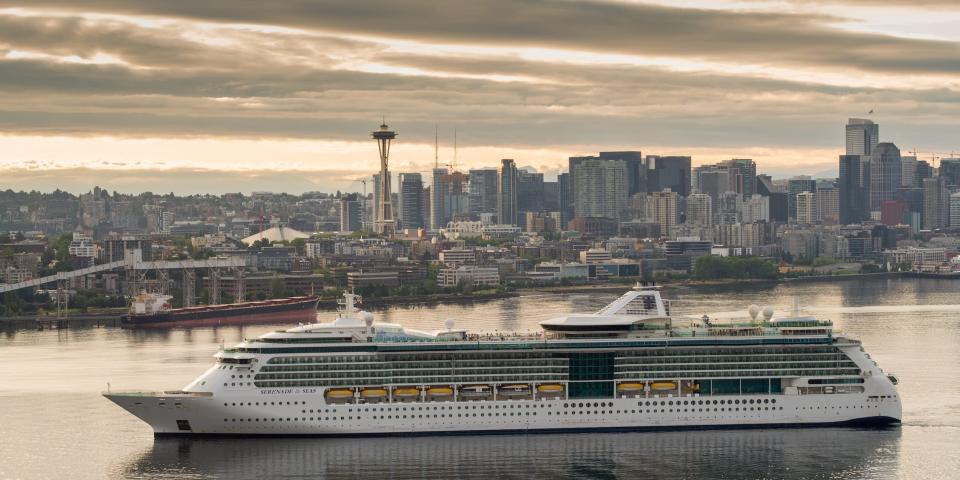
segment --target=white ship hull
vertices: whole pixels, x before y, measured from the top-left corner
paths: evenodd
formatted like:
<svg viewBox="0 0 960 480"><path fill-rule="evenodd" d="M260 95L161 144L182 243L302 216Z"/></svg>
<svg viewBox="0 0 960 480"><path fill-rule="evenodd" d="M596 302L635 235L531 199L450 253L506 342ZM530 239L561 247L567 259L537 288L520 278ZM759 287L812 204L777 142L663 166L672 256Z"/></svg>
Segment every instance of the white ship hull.
<svg viewBox="0 0 960 480"><path fill-rule="evenodd" d="M863 425L883 425L900 422L902 405L895 391L868 393L860 394L710 396L706 397L526 400L329 405L318 394L263 395L259 394L203 397L186 394L158 395L106 394L108 398L149 424L156 434L205 435L244 435L380 436L417 434L511 433L704 428L795 427L854 424Z"/></svg>

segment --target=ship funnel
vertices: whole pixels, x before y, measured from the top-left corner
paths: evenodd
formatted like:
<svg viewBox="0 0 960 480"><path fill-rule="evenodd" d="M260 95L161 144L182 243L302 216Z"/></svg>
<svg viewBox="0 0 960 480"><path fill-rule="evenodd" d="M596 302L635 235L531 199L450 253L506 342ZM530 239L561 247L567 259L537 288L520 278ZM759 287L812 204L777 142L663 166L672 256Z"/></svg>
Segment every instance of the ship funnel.
<svg viewBox="0 0 960 480"><path fill-rule="evenodd" d="M758 316L761 312L761 308L757 305L755 304L751 304L748 308L748 313L750 317L753 321L756 321Z"/></svg>
<svg viewBox="0 0 960 480"><path fill-rule="evenodd" d="M772 318L774 314L774 310L772 306L768 306L763 309L762 313L764 317L765 320L769 322Z"/></svg>

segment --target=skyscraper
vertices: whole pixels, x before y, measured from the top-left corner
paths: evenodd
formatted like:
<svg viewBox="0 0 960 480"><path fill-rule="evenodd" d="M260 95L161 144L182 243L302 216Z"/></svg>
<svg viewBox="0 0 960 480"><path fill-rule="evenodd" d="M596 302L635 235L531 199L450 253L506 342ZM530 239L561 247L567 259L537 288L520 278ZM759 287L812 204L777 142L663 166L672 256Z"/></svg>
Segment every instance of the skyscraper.
<svg viewBox="0 0 960 480"><path fill-rule="evenodd" d="M939 171L939 176L944 178L945 181L948 186L960 186L960 158L945 158L941 160Z"/></svg>
<svg viewBox="0 0 960 480"><path fill-rule="evenodd" d="M661 156L647 155L646 160L646 169L647 191L658 192L669 189L681 197L689 196L691 181L691 156Z"/></svg>
<svg viewBox="0 0 960 480"><path fill-rule="evenodd" d="M869 119L849 118L846 127L846 155L872 155L873 149L878 145L879 139L879 126Z"/></svg>
<svg viewBox="0 0 960 480"><path fill-rule="evenodd" d="M473 220L479 220L481 213L497 214L498 178L498 173L496 169L475 169L469 171L469 192L470 215Z"/></svg>
<svg viewBox="0 0 960 480"><path fill-rule="evenodd" d="M742 223L770 222L770 196L755 194L743 202L741 220Z"/></svg>
<svg viewBox="0 0 960 480"><path fill-rule="evenodd" d="M949 225L950 203L950 196L946 181L942 176L928 178L923 180L923 195L924 205L922 221L922 225L924 229L935 229L947 227Z"/></svg>
<svg viewBox="0 0 960 480"><path fill-rule="evenodd" d="M951 228L960 228L960 192L951 194L949 198L950 206L950 220L949 224Z"/></svg>
<svg viewBox="0 0 960 480"><path fill-rule="evenodd" d="M430 194L430 229L437 230L446 227L448 215L444 207L444 200L449 194L449 185L444 181L443 177L447 175L448 171L446 168L434 168L432 171L432 182Z"/></svg>
<svg viewBox="0 0 960 480"><path fill-rule="evenodd" d="M869 185L869 157L858 155L840 155L839 160L839 215L841 224L853 224L861 222L868 218L867 208Z"/></svg>
<svg viewBox="0 0 960 480"><path fill-rule="evenodd" d="M423 228L425 225L425 219L423 209L423 202L424 188L422 178L419 173L402 173L399 175L400 193L398 215L401 228L414 229Z"/></svg>
<svg viewBox="0 0 960 480"><path fill-rule="evenodd" d="M543 174L524 170L519 170L517 180L517 201L518 219L523 220L524 217L523 212L540 212L544 210L544 202L545 198Z"/></svg>
<svg viewBox="0 0 960 480"><path fill-rule="evenodd" d="M870 165L870 212L879 211L881 202L885 200L895 200L897 189L900 188L902 170L901 166L900 151L893 143L884 142L876 145L871 154Z"/></svg>
<svg viewBox="0 0 960 480"><path fill-rule="evenodd" d="M915 183L915 175L918 163L916 156L901 156L901 187L912 187Z"/></svg>
<svg viewBox="0 0 960 480"><path fill-rule="evenodd" d="M735 191L740 194L742 198L749 198L755 193L756 187L756 163L751 159L732 159L720 163L729 167L731 174L731 184Z"/></svg>
<svg viewBox="0 0 960 480"><path fill-rule="evenodd" d="M601 217L617 219L627 203L627 163L621 160L608 160L592 159L581 162L572 175L573 190L575 194L574 204L576 217Z"/></svg>
<svg viewBox="0 0 960 480"><path fill-rule="evenodd" d="M517 225L518 221L518 194L517 190L518 178L518 173L516 165L512 159L503 159L498 174L498 220L499 224Z"/></svg>
<svg viewBox="0 0 960 480"><path fill-rule="evenodd" d="M561 214L561 225L565 227L574 216L574 197L572 191L572 178L569 172L558 174L558 192L559 210Z"/></svg>

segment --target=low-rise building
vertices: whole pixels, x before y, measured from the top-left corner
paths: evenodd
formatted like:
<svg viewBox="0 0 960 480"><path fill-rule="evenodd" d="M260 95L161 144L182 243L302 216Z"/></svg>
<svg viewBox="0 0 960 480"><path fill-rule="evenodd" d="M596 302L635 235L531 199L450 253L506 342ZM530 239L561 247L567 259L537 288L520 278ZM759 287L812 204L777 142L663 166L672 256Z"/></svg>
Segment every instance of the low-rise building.
<svg viewBox="0 0 960 480"><path fill-rule="evenodd" d="M439 271L437 282L439 286L450 287L462 284L477 286L495 286L500 284L500 273L498 267L484 267L469 265L465 265L454 268L444 268Z"/></svg>

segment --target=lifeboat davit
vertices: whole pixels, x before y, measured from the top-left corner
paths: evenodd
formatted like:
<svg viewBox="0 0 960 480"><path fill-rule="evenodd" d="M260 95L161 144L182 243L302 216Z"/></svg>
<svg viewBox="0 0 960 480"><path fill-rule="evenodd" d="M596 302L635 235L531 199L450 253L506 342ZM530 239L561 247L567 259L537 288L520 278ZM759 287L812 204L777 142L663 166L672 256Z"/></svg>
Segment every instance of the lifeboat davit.
<svg viewBox="0 0 960 480"><path fill-rule="evenodd" d="M490 396L491 392L491 387L487 385L467 385L459 388L459 395L463 398L473 399L480 398L486 398Z"/></svg>
<svg viewBox="0 0 960 480"><path fill-rule="evenodd" d="M503 396L521 396L530 394L530 386L526 384L513 384L511 385L499 386L498 393Z"/></svg>

